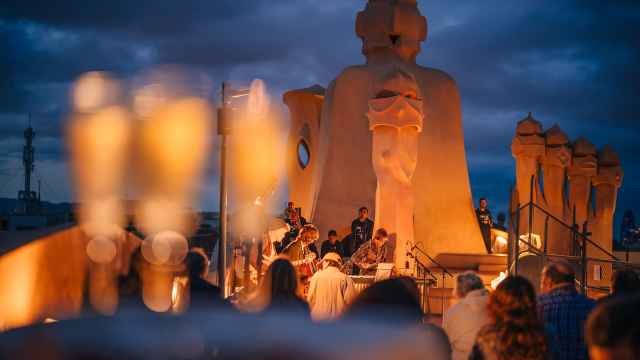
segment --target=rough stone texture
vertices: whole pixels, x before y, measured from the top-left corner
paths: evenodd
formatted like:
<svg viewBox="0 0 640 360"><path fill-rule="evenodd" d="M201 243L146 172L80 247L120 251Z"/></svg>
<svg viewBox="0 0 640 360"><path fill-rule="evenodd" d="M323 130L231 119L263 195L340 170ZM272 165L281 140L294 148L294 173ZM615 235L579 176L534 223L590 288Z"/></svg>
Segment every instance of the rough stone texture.
<svg viewBox="0 0 640 360"><path fill-rule="evenodd" d="M414 201L412 182L418 159L418 139L423 127L422 103L415 79L398 69L393 69L390 73L386 74L375 84L367 115L369 127L373 134L372 143L372 162L377 178L375 228L385 228L389 234L389 240L393 242L396 250L394 259L397 269L402 273L410 273L414 263L406 254L411 251L414 244L414 234L413 223Z"/></svg>
<svg viewBox="0 0 640 360"><path fill-rule="evenodd" d="M432 255L449 252L484 253L484 247L472 204L464 147L459 94L454 80L447 74L439 70L418 66L414 60L420 49L420 42L426 38L426 20L420 13L414 1L370 1L356 19L356 32L363 42L363 53L367 59L367 64L348 67L331 83L327 91L321 116L318 148L309 189L291 190L292 199L311 196L313 207L310 216L324 234L328 229L346 227L356 215L358 206L366 206L374 210L377 179L372 161L373 139L366 116L372 92L380 77L395 70L410 74L422 99L423 127L417 139L417 161L411 187L415 204L413 220L416 242ZM301 195L305 190L312 193ZM371 211L374 218L377 212ZM298 179L289 179L295 183Z"/></svg>
<svg viewBox="0 0 640 360"><path fill-rule="evenodd" d="M534 203L565 223L571 225L574 221L583 231L583 226L587 223L587 230L592 233L590 239L609 252L612 252L613 221L617 192L621 184L623 175L617 155L608 144L598 153L595 146L586 139L580 137L572 144L559 126L555 125L543 133L541 124L530 115L518 123L512 145L512 151L516 164L516 185L513 196L512 211L533 199ZM579 244L573 244L570 229L549 217L546 230L548 251L553 254L578 255ZM589 265L589 285L606 285L610 277L611 265L591 263ZM534 210L531 232L544 237L546 216L541 210ZM519 233L526 234L530 231L528 207L520 212ZM602 282L593 280L593 265L601 265L604 271ZM587 257L608 258L599 250L593 246L587 246ZM531 180L533 176L533 195L531 195Z"/></svg>

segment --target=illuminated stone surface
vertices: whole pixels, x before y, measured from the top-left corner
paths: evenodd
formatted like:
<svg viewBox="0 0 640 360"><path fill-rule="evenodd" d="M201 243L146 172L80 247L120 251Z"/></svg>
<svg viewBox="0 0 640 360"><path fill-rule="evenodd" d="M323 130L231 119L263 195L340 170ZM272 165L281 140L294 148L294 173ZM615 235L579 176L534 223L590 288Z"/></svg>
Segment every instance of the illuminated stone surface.
<svg viewBox="0 0 640 360"><path fill-rule="evenodd" d="M414 1L389 1L370 1L356 19L356 33L362 40L366 64L348 67L332 82L326 92L320 118L317 118L317 102L309 100L306 105L285 100L292 113L292 128L289 144L289 154L302 136L298 135L304 123L301 113L307 111L312 143L310 148L312 164L303 170L290 171L290 198L297 199L323 234L330 228L340 229L349 226L359 206L368 206L377 220L376 192L378 180L372 159L376 131L370 131L367 117L372 91L381 76L396 71L408 74L415 82L416 91L422 100L421 110L424 116L422 131L415 135L416 158L415 169L411 178L410 193L406 198L414 201L413 219L404 219L407 223L413 221L416 241L432 255L448 252L485 253L477 221L474 214L465 155L459 94L454 80L442 71L417 65L414 60L420 49L420 44L426 37L426 20L420 13Z"/></svg>
<svg viewBox="0 0 640 360"><path fill-rule="evenodd" d="M608 251L612 252L613 221L617 192L621 184L623 174L617 154L607 145L598 152L593 144L584 138L579 138L572 144L559 126L555 125L543 133L541 124L529 114L526 118L519 122L512 143L512 153L516 163L516 187L514 191L512 210L519 204L528 204L531 198L536 204L567 224L572 225L575 211L575 222L582 230L585 223L593 241ZM570 229L551 219L546 226L549 253L569 255L577 251L572 241ZM534 210L532 232L542 236L545 232L545 216L542 211ZM528 208L521 211L520 234L528 232ZM593 246L589 246L586 251L589 257L607 257ZM602 285L609 281L605 271L605 275L602 283L589 280L591 285ZM533 195L531 195L531 180L533 176ZM594 264L590 263L590 275ZM610 271L610 266L601 265Z"/></svg>
<svg viewBox="0 0 640 360"><path fill-rule="evenodd" d="M392 69L389 73L384 75L375 83L367 114L369 121L369 127L373 134L372 141L372 162L377 178L375 228L385 228L396 247L395 259L396 269L408 273L413 268L411 259L406 254L411 251L414 244L413 216L414 208L414 198L412 186L412 180L417 164L419 135L423 127L422 101L415 80L412 76L398 69Z"/></svg>

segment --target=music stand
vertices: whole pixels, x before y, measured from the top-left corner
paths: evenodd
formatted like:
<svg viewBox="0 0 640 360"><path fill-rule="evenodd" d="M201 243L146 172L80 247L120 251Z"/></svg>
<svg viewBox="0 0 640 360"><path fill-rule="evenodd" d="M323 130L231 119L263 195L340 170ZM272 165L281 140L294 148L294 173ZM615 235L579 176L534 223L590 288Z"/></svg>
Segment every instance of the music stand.
<svg viewBox="0 0 640 360"><path fill-rule="evenodd" d="M383 280L385 280L391 277L393 269L394 269L394 263L378 263L376 271L374 281L377 282Z"/></svg>

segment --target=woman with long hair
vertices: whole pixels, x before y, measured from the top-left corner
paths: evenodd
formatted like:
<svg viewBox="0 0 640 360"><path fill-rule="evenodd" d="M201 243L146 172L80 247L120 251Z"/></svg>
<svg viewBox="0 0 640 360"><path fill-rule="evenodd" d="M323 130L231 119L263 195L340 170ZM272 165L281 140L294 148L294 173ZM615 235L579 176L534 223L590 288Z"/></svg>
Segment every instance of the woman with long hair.
<svg viewBox="0 0 640 360"><path fill-rule="evenodd" d="M249 303L249 310L266 313L277 312L288 312L309 317L309 308L307 303L301 298L299 290L297 275L296 271L290 261L285 258L276 258L270 265L260 285L253 298Z"/></svg>
<svg viewBox="0 0 640 360"><path fill-rule="evenodd" d="M479 331L469 359L546 359L551 356L543 324L539 320L537 314L536 295L533 287L528 280L520 276L509 276L499 284L495 291L490 295L487 307L490 320L488 324Z"/></svg>

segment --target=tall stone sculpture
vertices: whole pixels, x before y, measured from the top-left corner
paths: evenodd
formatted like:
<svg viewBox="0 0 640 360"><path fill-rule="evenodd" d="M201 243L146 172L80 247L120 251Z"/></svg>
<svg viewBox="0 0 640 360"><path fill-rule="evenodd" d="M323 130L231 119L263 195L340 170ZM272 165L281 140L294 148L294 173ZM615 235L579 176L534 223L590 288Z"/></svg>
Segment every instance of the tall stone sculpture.
<svg viewBox="0 0 640 360"><path fill-rule="evenodd" d="M410 258L406 254L411 251L414 244L413 216L414 208L414 198L412 186L412 179L417 165L419 133L422 131L423 123L422 101L418 95L419 90L412 76L395 67L389 74L385 74L374 86L373 96L369 103L369 110L366 115L369 120L369 128L372 132L372 162L377 178L375 227L387 229L391 241L395 243L396 253L394 258L396 267L399 271L409 272L412 268Z"/></svg>
<svg viewBox="0 0 640 360"><path fill-rule="evenodd" d="M366 58L366 64L348 67L330 84L325 94L317 135L317 142L310 147L311 168L304 187L298 184L303 174L290 172L290 176L295 174L296 190L290 194L292 198L311 198L310 218L319 226L321 231L348 226L360 206L376 209L373 215L378 223L385 217L384 211L402 212L403 225L394 225L404 229L413 227L416 243L433 256L446 252L471 253L485 253L484 247L472 204L464 146L459 93L454 80L442 71L417 65L415 60L427 33L426 19L420 14L415 0L379 0L368 2L365 9L357 15L356 32L362 41L362 51ZM410 126L403 130L392 130L385 126L370 128L370 101L387 96L398 96L402 93L374 93L387 75L396 73L404 84L412 83L421 101L414 103L423 115L421 128ZM378 150L390 144L390 138L402 149L401 169L390 178L398 185L401 177L409 178L403 184L414 204L412 212L410 204L402 207L376 204L376 193L384 173L391 170L381 167L382 159L372 158ZM303 121L314 122L295 114L292 118L292 129L300 129ZM300 140L299 135L289 139L291 145ZM299 108L291 112L300 114Z"/></svg>
<svg viewBox="0 0 640 360"><path fill-rule="evenodd" d="M577 255L581 244L573 240L569 226L577 224L581 232L586 224L587 231L592 233L591 240L611 253L612 248L613 222L617 192L621 184L623 175L618 157L611 147L607 145L598 153L596 147L583 137L572 143L557 124L544 132L540 123L530 114L518 123L512 145L512 151L516 165L516 185L513 196L512 212L533 200L536 205L550 214L550 216L535 208L532 215L533 221L529 230L529 209L525 208L520 212L519 233L527 235L529 231L546 239L549 253L565 255ZM610 274L605 273L612 268L602 263L591 262L589 274L594 274L593 267L598 265L606 272L599 278L608 279ZM587 246L588 257L599 258L606 258L602 252L593 246ZM591 278L589 284L597 284L599 280Z"/></svg>

